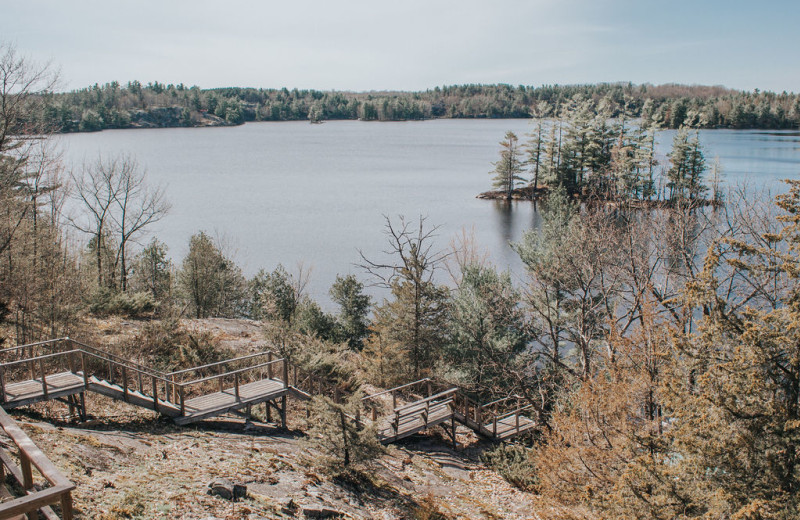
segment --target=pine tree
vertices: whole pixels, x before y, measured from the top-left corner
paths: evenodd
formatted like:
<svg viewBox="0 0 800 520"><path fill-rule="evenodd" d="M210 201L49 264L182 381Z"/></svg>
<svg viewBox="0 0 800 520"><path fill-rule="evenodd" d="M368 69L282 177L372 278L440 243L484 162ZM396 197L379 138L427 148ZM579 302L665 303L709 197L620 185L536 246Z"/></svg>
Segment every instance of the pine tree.
<svg viewBox="0 0 800 520"><path fill-rule="evenodd" d="M521 175L523 171L523 165L522 154L519 148L517 136L513 132L508 131L505 136L504 140L499 143L501 145L500 160L494 163L495 168L489 173L494 175L493 180L493 186L506 194L506 199L511 199L512 193L519 183L524 181Z"/></svg>

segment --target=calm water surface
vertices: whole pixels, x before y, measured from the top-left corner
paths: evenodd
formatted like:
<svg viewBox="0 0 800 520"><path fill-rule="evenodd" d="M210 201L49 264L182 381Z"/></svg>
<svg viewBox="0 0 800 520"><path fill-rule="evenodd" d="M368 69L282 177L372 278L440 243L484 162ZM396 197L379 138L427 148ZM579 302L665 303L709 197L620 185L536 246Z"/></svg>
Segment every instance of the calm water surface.
<svg viewBox="0 0 800 520"><path fill-rule="evenodd" d="M187 252L189 236L202 230L222 238L248 277L262 267L270 271L279 263L295 273L298 263L313 269L308 293L328 308L327 290L337 274L353 273L363 279L365 275L357 266L360 248L368 258L380 258L385 245L384 215L414 219L422 215L438 229L437 245L444 250L462 229L471 232L500 268L522 271L518 260L508 244L538 222L531 202L502 203L475 199L475 195L490 188L491 162L497 160L498 142L509 129L521 136L531 130L528 120L436 120L420 122L372 122L344 121L313 125L303 122L254 123L228 128L121 130L60 136L67 162L76 168L100 154L131 153L148 172L149 183L163 183L172 206L170 214L152 229L178 263ZM745 181L756 187L781 191L780 179L800 174L800 132L782 132L714 130L700 132L709 164L718 156L728 184ZM674 134L666 131L660 137L662 155Z"/></svg>

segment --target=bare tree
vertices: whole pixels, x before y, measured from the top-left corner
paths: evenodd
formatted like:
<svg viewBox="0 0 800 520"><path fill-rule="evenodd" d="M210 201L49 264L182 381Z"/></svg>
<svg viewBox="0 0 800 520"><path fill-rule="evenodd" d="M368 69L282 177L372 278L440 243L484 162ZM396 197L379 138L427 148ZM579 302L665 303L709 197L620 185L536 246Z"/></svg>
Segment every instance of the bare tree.
<svg viewBox="0 0 800 520"><path fill-rule="evenodd" d="M434 280L435 271L443 265L450 253L435 251L433 241L439 228L435 226L426 229L424 216L420 218L416 226L400 215L398 224L394 222L386 215L385 232L389 247L383 252L392 258L383 263L369 260L360 252L363 262L360 266L374 277L377 285L391 289L394 299L376 309L376 327L382 328L390 340L403 344L410 349L415 377L419 377L423 368L430 369L425 364L433 359L434 349L440 348L443 342L441 338L447 292L444 288L437 286Z"/></svg>
<svg viewBox="0 0 800 520"><path fill-rule="evenodd" d="M31 206L24 202L23 183L28 174L26 166L32 149L37 141L44 139L49 134L51 129L41 122L41 118L35 117L43 102L42 94L52 90L57 82L57 74L52 71L48 65L40 66L19 55L14 47L0 42L0 204L4 213L0 230L0 253L4 252L10 245L23 220L29 215Z"/></svg>
<svg viewBox="0 0 800 520"><path fill-rule="evenodd" d="M131 156L122 155L110 158L99 157L94 163L84 166L80 175L71 175L75 186L75 195L86 211L85 216L69 218L73 225L79 230L90 235L94 243L98 285L116 285L116 275L119 271L121 291L127 291L129 245L147 226L156 222L165 216L170 207L164 196L163 187L149 188L146 182L146 173ZM113 245L108 243L108 237L113 237L116 250L113 263L110 270L110 280L104 280L103 259L104 251Z"/></svg>

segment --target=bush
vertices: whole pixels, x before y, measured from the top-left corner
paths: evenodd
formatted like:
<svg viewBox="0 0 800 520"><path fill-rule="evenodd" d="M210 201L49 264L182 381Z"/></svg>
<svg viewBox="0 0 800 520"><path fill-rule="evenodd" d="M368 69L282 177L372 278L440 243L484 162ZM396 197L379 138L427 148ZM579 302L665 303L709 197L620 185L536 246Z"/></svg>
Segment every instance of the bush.
<svg viewBox="0 0 800 520"><path fill-rule="evenodd" d="M532 491L537 482L535 468L531 456L531 450L523 446L514 444L501 444L497 448L485 452L481 454L481 460L491 468L497 472L506 480L513 485L525 491Z"/></svg>
<svg viewBox="0 0 800 520"><path fill-rule="evenodd" d="M209 332L205 331L198 334L191 333L184 328L179 319L172 317L149 323L135 337L132 342L131 348L137 348L140 354L148 357L153 364L160 369L168 371L218 362L233 357L231 352L220 347L217 339Z"/></svg>
<svg viewBox="0 0 800 520"><path fill-rule="evenodd" d="M140 317L151 314L155 311L158 306L151 294L144 292L118 292L108 288L102 287L96 289L90 294L88 303L89 311L93 314L98 316L119 315L131 317Z"/></svg>

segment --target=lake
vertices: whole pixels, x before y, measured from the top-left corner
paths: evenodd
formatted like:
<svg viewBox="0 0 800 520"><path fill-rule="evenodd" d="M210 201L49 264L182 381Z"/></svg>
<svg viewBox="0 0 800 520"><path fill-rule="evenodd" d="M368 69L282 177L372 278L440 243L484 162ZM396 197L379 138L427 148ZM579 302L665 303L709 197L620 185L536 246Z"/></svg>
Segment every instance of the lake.
<svg viewBox="0 0 800 520"><path fill-rule="evenodd" d="M436 245L443 250L465 228L499 267L519 274L522 265L508 244L538 222L531 202L501 202L475 199L476 194L490 189L491 162L498 160L498 143L509 129L521 137L532 130L528 120L435 120L415 122L331 121L313 126L306 122L253 122L239 127L120 130L59 136L66 163L77 169L100 154L130 153L147 170L149 183L164 185L173 210L150 231L168 246L171 256L178 266L188 249L189 237L201 230L220 238L248 277L262 268L272 270L280 263L296 274L298 263L313 270L307 292L330 310L327 292L337 274L353 273L366 282L366 275L358 266L360 249L369 259L379 259L387 244L383 233L386 215L395 220L399 214L413 221L425 215L427 224L439 226ZM752 186L782 192L780 178L796 178L800 172L800 131L771 131L709 130L700 132L709 165L718 156L727 183L747 182ZM675 132L665 131L659 137L662 166L668 163L664 154Z"/></svg>

